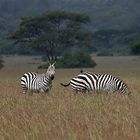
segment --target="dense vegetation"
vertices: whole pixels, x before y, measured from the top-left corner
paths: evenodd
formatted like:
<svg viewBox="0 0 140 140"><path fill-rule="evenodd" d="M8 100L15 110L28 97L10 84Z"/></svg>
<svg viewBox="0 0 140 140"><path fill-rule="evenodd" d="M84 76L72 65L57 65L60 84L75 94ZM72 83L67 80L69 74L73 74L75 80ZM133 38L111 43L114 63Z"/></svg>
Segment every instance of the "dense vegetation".
<svg viewBox="0 0 140 140"><path fill-rule="evenodd" d="M87 68L91 67L93 68L97 65L96 62L94 62L89 54L82 51L78 51L77 53L77 51L72 53L68 52L64 53L58 60L56 64L54 65L58 68ZM48 64L45 64L38 67L40 69L44 68L42 69L46 68L46 69L48 68Z"/></svg>
<svg viewBox="0 0 140 140"><path fill-rule="evenodd" d="M4 62L1 56L0 57L0 68L1 70L4 66L3 62L4 64Z"/></svg>
<svg viewBox="0 0 140 140"><path fill-rule="evenodd" d="M132 46L131 50L132 54L139 55L140 55L140 42L138 43L137 43L133 45Z"/></svg>
<svg viewBox="0 0 140 140"><path fill-rule="evenodd" d="M0 53L19 53L17 54L26 53L30 53L35 52L31 50L26 48L22 50L14 46L11 42L6 39L8 34L16 30L20 22L21 17L28 16L35 16L50 10L63 10L75 12L79 12L84 13L90 16L91 20L90 29L87 29L93 32L94 45L99 53L103 53L106 49L110 52L114 54L130 54L131 48L130 46L135 42L140 39L140 29L139 25L140 19L140 1L136 0L105 0L77 0L58 0L60 1L54 0L23 0L25 1L19 0L0 0ZM97 35L104 37L102 38L98 37Z"/></svg>
<svg viewBox="0 0 140 140"><path fill-rule="evenodd" d="M96 66L96 64L91 58L89 55L81 51L80 52L76 53L78 52L74 53L65 53L62 57L58 62L58 64L60 67L67 68L73 68L78 67L83 68L92 67L92 68Z"/></svg>
<svg viewBox="0 0 140 140"><path fill-rule="evenodd" d="M69 12L61 11L54 11L52 12L48 12L36 17L29 17L23 18L19 28L17 31L10 35L9 39L11 39L15 41L15 43L17 43L24 47L25 46L31 47L36 49L42 52L46 55L48 60L57 60L59 56L61 56L64 51L65 53L65 50L70 50L70 48L92 47L92 40L91 33L84 30L83 25L88 23L90 20L89 16L82 14Z"/></svg>
<svg viewBox="0 0 140 140"><path fill-rule="evenodd" d="M54 11L50 12L47 12L39 16L32 17L28 17L22 18L22 22L20 24L19 29L18 29L8 37L13 40L18 46L20 51L24 46L29 47L33 49L35 48L37 50L41 53L41 52L45 55L47 59L45 60L49 61L52 61L61 60L59 67L90 67L95 66L95 63L91 59L89 54L85 54L85 52L81 53L77 50L84 48L84 51L88 48L92 49L93 47L92 34L88 31L84 29L85 25L90 22L90 17L85 14L81 14L72 12L60 11ZM75 54L76 55L69 55L66 58L65 55L63 57L63 53L67 51L69 51L68 55L72 50Z"/></svg>

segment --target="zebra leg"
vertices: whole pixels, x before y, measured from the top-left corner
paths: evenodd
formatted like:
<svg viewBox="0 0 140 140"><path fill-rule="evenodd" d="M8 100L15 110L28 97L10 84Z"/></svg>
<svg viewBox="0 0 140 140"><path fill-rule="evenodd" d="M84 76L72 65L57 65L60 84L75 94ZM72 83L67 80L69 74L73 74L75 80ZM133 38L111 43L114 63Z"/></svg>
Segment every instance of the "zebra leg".
<svg viewBox="0 0 140 140"><path fill-rule="evenodd" d="M81 92L84 93L89 93L89 90L85 88L86 89L81 89Z"/></svg>
<svg viewBox="0 0 140 140"><path fill-rule="evenodd" d="M41 87L40 91L42 94L46 94L49 93L49 89L45 90L47 89L42 89Z"/></svg>
<svg viewBox="0 0 140 140"><path fill-rule="evenodd" d="M86 93L91 94L92 92L88 89L87 88Z"/></svg>
<svg viewBox="0 0 140 140"><path fill-rule="evenodd" d="M36 91L34 90L29 90L29 95L34 95L32 94Z"/></svg>
<svg viewBox="0 0 140 140"><path fill-rule="evenodd" d="M27 92L27 90L25 90L21 93L26 94Z"/></svg>
<svg viewBox="0 0 140 140"><path fill-rule="evenodd" d="M48 89L43 92L46 94L50 94L50 90Z"/></svg>
<svg viewBox="0 0 140 140"><path fill-rule="evenodd" d="M23 92L21 93L26 94L28 89L25 87L23 87Z"/></svg>
<svg viewBox="0 0 140 140"><path fill-rule="evenodd" d="M21 93L26 94L27 90L27 88L25 84L21 83L21 85L23 92Z"/></svg>
<svg viewBox="0 0 140 140"><path fill-rule="evenodd" d="M38 90L36 90L36 93L39 94L41 92Z"/></svg>

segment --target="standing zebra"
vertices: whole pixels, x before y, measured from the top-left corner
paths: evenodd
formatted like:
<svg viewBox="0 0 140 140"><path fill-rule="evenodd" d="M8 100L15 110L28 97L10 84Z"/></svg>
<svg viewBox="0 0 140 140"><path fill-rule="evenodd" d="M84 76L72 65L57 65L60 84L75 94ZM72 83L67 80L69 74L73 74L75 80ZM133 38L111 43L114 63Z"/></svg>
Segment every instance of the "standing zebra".
<svg viewBox="0 0 140 140"><path fill-rule="evenodd" d="M111 92L119 91L121 93L129 93L127 85L121 80L120 79L113 76L109 74L94 74L89 72L85 72L83 73L82 73L71 79L69 83L65 85L66 84L60 83L60 84L65 87L71 85L72 89L76 91L77 92L95 91L96 92L102 91Z"/></svg>
<svg viewBox="0 0 140 140"><path fill-rule="evenodd" d="M21 84L23 91L23 93L26 93L28 90L33 91L40 92L44 92L44 93L50 90L52 86L52 81L54 78L55 71L55 67L53 63L52 66L50 63L50 66L48 68L46 73L40 74L32 72L28 72L24 74L21 78Z"/></svg>

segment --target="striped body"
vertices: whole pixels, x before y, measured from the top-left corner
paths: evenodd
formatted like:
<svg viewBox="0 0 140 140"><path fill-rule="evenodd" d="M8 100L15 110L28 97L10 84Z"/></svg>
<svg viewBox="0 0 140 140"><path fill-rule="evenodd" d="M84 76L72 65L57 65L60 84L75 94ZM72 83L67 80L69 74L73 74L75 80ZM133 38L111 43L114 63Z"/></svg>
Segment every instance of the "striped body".
<svg viewBox="0 0 140 140"><path fill-rule="evenodd" d="M45 74L39 74L31 72L27 72L29 73L25 73L21 79L21 84L24 91L25 92L28 90L40 92L47 92L52 86L52 82L51 77L50 77Z"/></svg>
<svg viewBox="0 0 140 140"><path fill-rule="evenodd" d="M96 85L98 77L99 76L95 74L93 75L89 73L82 73L84 74L79 74L79 75L75 77L70 80L70 84L73 90L76 90L76 92L80 91L84 92L87 91L96 90Z"/></svg>
<svg viewBox="0 0 140 140"><path fill-rule="evenodd" d="M126 84L121 80L118 78L116 78L116 77L109 74L100 74L98 77L97 87L97 91L104 90L102 91L112 92L119 91L121 93L128 93L128 88Z"/></svg>
<svg viewBox="0 0 140 140"><path fill-rule="evenodd" d="M69 84L71 85L72 89L74 89L76 92L81 91L85 92L88 91L88 92L91 91L99 92L100 91L113 92L118 91L122 93L128 93L128 88L126 84L121 80L109 74L95 74L87 72L83 73L82 73L75 77L71 79ZM62 84L60 85L64 85L64 86L66 85Z"/></svg>
<svg viewBox="0 0 140 140"><path fill-rule="evenodd" d="M24 74L21 78L21 84L23 91L23 93L26 93L28 90L38 92L44 92L44 93L50 90L52 86L52 80L54 79L55 69L54 64L51 65L50 63L50 66L48 68L46 73L40 74L32 72L28 72Z"/></svg>

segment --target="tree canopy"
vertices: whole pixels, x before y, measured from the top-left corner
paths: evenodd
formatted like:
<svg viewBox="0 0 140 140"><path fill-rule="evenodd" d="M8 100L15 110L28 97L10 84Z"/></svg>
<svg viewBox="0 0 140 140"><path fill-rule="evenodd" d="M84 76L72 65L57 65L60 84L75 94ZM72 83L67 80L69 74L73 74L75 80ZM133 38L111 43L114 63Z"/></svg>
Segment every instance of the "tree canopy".
<svg viewBox="0 0 140 140"><path fill-rule="evenodd" d="M84 30L84 25L88 24L90 21L90 19L88 15L77 13L62 11L50 11L52 12L47 12L39 16L31 17L22 17L21 22L18 30L10 35L10 39L14 39L16 43L23 43L24 45L32 47L39 50L40 52L44 52L49 60L56 60L60 54L61 55L64 51L65 49L69 49L71 47L83 47L81 46L91 47L92 45L92 38L91 33Z"/></svg>

